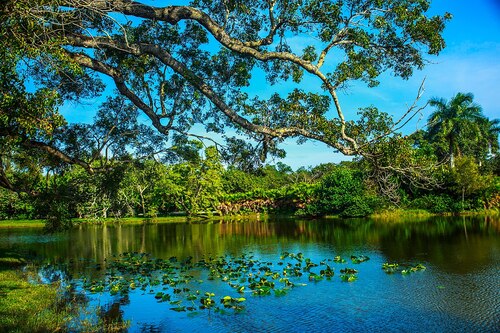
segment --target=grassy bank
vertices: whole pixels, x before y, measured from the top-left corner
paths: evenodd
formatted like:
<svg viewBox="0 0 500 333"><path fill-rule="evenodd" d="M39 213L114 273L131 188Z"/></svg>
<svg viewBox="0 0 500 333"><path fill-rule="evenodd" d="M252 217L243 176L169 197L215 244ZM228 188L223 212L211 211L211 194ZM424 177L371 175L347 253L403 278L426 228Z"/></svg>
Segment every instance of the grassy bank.
<svg viewBox="0 0 500 333"><path fill-rule="evenodd" d="M37 280L36 269L26 269L31 265L22 257L15 253L0 251L0 332L19 333L65 332L74 331L91 333L106 332L123 332L130 325L128 321L116 321L108 319L102 317L102 309L98 307L94 309L88 309L85 302L77 301L81 297L69 298L64 296L58 283L46 284L32 283Z"/></svg>
<svg viewBox="0 0 500 333"><path fill-rule="evenodd" d="M267 214L259 214L253 213L251 214L220 216L197 216L188 218L187 216L172 216L151 218L137 217L131 217L116 219L117 218L94 219L72 219L73 226L84 225L123 224L132 224L177 223L210 223L234 221L239 221L247 219L266 219ZM11 220L0 220L0 228L28 228L26 227L42 228L46 225L44 220L19 220L13 219Z"/></svg>
<svg viewBox="0 0 500 333"><path fill-rule="evenodd" d="M399 222L403 223L408 222L413 222L422 220L426 220L431 217L436 216L500 216L500 211L496 209L489 209L473 211L454 212L442 213L432 213L425 210L417 209L389 209L387 210L378 211L370 215L370 219L371 218L375 220L384 221Z"/></svg>
<svg viewBox="0 0 500 333"><path fill-rule="evenodd" d="M14 255L0 258L0 332L59 332L65 330L65 326L70 317L59 296L58 285L55 284L51 285L33 284L28 281L28 274L20 269L26 264L23 259Z"/></svg>
<svg viewBox="0 0 500 333"><path fill-rule="evenodd" d="M371 218L378 219L385 219L416 218L426 218L437 215L424 210L418 209L404 210L406 209L390 209L378 211L370 215Z"/></svg>
<svg viewBox="0 0 500 333"><path fill-rule="evenodd" d="M294 214L286 215L272 215L266 214L253 213L249 214L220 216L212 216L208 217L200 216L188 218L187 216L172 216L152 218L134 217L130 217L118 219L114 218L98 219L73 219L72 221L74 226L83 225L103 225L124 224L124 225L164 223L210 223L243 221L248 219L255 220L269 220L270 215L276 218L295 218ZM377 220L388 220L402 222L420 220L426 219L433 216L451 216L455 215L476 216L500 216L500 211L496 209L473 211L468 211L457 213L433 213L420 209L387 209L376 212L367 217ZM42 228L46 225L44 220L0 220L0 228L25 228L29 227ZM338 219L338 216L326 216L322 218Z"/></svg>
<svg viewBox="0 0 500 333"><path fill-rule="evenodd" d="M98 219L73 219L72 222L74 226L89 224L89 225L112 224L132 224L155 223L185 223L188 219L184 216L176 216L172 217L161 217L152 219L150 218L143 218L139 217L118 219L114 218ZM31 227L36 228L42 228L46 225L44 220L19 220L13 219L11 220L0 220L0 228L27 228Z"/></svg>
<svg viewBox="0 0 500 333"><path fill-rule="evenodd" d="M37 228L46 226L45 225L45 221L43 220L21 220L14 219L10 220L0 220L0 228L6 228L27 227L35 227Z"/></svg>

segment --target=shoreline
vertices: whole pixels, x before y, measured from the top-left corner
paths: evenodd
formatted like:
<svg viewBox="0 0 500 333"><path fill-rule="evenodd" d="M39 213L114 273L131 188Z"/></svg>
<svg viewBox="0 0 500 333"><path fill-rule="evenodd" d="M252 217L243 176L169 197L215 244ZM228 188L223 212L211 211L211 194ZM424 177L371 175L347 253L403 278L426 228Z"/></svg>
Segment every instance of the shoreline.
<svg viewBox="0 0 500 333"><path fill-rule="evenodd" d="M250 219L262 220L267 221L269 217L273 217L289 219L289 218L310 219L306 217L299 217L292 215L276 215L265 213L253 213L251 214L216 216L200 216L188 218L187 216L169 216L152 218L136 217L96 219L83 219L77 218L73 219L73 228L81 226L116 225L158 224L189 223L199 224L210 223L239 222ZM466 211L462 212L433 213L423 210L411 210L397 209L393 210L389 209L380 211L363 218L377 220L394 220L394 222L409 222L407 219L414 218L419 220L424 219L443 216L447 217L456 216L500 216L500 210ZM45 220L41 219L8 219L6 220L0 220L0 229L19 228L45 228ZM319 219L337 219L340 217L328 215ZM396 219L403 219L399 221ZM349 218L344 219L349 220Z"/></svg>

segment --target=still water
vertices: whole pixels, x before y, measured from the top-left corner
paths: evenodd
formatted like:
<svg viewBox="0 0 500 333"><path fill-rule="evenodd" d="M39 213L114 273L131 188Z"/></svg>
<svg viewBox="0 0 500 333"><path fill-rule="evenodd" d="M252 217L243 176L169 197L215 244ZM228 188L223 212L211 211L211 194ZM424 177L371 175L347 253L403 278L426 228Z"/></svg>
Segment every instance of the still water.
<svg viewBox="0 0 500 333"><path fill-rule="evenodd" d="M161 224L85 226L61 234L45 235L38 229L0 229L0 250L12 249L21 250L49 264L66 264L62 275L78 287L86 280L103 278L107 265L114 256L127 252L149 253L152 257L161 259L193 257L193 262L209 257L249 255L277 271L283 270L280 262L282 253L301 253L315 263L328 262L335 272L334 277L315 282L305 277L296 279L296 286L285 295L253 296L249 289L239 295L222 280L208 280L200 273L189 286L193 290L214 293L217 305L225 295L246 298L243 311L227 311L201 310L182 312L173 311L170 302L158 302L154 295L166 287L158 286L132 290L125 295L80 290L91 307L102 306L102 315L118 320L130 320L129 332L423 332L500 332L500 218L436 218L406 223L369 220L253 220L206 224ZM388 274L382 270L383 263L423 264L427 269L406 275L400 273ZM356 281L342 282L340 270L354 267L358 272ZM370 260L357 264L351 261L351 256L368 256ZM336 255L346 259L345 263L333 262ZM319 274L319 268L315 267L310 270ZM264 271L253 271L257 276Z"/></svg>

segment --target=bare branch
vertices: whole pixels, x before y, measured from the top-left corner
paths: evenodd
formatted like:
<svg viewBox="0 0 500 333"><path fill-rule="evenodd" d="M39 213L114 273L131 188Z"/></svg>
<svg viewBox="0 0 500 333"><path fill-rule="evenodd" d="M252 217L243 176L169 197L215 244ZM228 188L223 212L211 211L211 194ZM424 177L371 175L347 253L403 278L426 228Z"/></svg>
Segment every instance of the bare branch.
<svg viewBox="0 0 500 333"><path fill-rule="evenodd" d="M374 143L378 141L383 138L395 133L407 125L416 115L421 113L427 106L428 102L422 106L418 106L418 102L421 98L425 90L424 87L425 77L419 88L417 95L412 104L398 120L385 132L373 138L367 142L359 146L360 151L364 152L365 147Z"/></svg>

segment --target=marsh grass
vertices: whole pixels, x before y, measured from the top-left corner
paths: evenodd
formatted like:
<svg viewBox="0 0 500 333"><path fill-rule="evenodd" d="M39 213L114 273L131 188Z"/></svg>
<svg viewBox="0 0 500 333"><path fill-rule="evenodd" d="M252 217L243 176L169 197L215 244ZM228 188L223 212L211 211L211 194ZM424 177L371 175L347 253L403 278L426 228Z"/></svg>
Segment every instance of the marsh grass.
<svg viewBox="0 0 500 333"><path fill-rule="evenodd" d="M147 217L102 218L94 219L73 219L71 220L73 228L83 225L126 225L149 224L178 223L207 224L205 223L219 223L236 222L251 219L262 219L266 216L259 214L249 214L247 215L213 216L209 217L201 216L188 217L184 215L169 216L163 217L155 217L151 218ZM0 220L0 228L27 228L31 227L36 228L47 228L47 224L45 220ZM49 227L47 231L52 231Z"/></svg>
<svg viewBox="0 0 500 333"><path fill-rule="evenodd" d="M383 220L385 219L393 221L399 221L404 222L408 220L414 221L419 219L424 221L433 216L436 216L436 214L433 214L425 210L417 209L390 209L374 212L370 217L375 220Z"/></svg>
<svg viewBox="0 0 500 333"><path fill-rule="evenodd" d="M429 220L429 218L440 216L479 216L492 217L500 215L500 210L492 208L492 209L477 210L473 211L440 213L438 214L429 212L422 209L387 209L378 211L370 215L370 218L377 222L386 222L395 223L393 222L403 223L424 222Z"/></svg>

